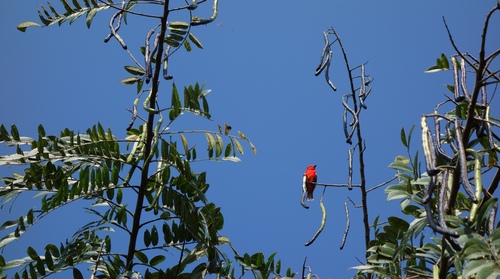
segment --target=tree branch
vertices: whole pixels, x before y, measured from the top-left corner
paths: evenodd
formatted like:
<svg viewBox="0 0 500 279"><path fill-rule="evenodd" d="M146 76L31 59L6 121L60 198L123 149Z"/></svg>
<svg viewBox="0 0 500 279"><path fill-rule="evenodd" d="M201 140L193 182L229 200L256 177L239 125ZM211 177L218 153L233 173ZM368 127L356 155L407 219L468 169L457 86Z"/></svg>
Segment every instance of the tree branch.
<svg viewBox="0 0 500 279"><path fill-rule="evenodd" d="M153 124L156 114L153 112L149 112L147 124L147 135L145 140L144 153L144 165L141 174L140 188L138 193L130 239L126 261L126 270L131 271L133 266L133 262L140 225L142 209L146 190L149 179L149 165L148 158L150 157L153 138ZM161 24L159 36L162 38L162 42L158 44L157 56L156 59L157 63L155 69L152 81L151 97L150 98L149 107L154 112L157 96L158 96L159 78L161 70L161 65L159 61L162 61L163 49L164 45L163 41L167 28L167 21L169 13L169 0L166 0L163 7L163 15L161 19Z"/></svg>

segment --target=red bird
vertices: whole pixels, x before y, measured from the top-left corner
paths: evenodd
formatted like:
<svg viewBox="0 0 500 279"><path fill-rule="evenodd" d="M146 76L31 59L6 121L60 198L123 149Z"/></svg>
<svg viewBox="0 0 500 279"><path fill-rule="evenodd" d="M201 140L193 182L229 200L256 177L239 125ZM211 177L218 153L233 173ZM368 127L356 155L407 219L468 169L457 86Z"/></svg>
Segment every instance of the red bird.
<svg viewBox="0 0 500 279"><path fill-rule="evenodd" d="M317 178L317 174L315 170L316 165L311 165L309 166L308 166L304 174L303 179L303 188L304 192L307 192L307 200L310 201L314 200L313 195L314 190L316 186Z"/></svg>

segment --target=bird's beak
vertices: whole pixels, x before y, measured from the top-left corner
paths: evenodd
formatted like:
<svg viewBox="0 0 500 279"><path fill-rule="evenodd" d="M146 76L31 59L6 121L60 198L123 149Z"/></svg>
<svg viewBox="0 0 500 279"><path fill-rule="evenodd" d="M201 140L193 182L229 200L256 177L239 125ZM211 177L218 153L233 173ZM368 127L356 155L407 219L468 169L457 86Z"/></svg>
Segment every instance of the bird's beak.
<svg viewBox="0 0 500 279"><path fill-rule="evenodd" d="M314 167L315 169L317 165L314 165Z"/></svg>

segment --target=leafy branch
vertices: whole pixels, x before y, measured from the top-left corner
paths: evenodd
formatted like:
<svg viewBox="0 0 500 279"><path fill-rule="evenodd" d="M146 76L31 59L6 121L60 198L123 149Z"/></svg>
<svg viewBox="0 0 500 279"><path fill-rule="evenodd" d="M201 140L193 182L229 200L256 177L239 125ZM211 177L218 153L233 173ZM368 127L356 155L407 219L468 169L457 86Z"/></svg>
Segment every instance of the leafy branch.
<svg viewBox="0 0 500 279"><path fill-rule="evenodd" d="M9 269L19 268L13 277L36 278L71 269L75 278L84 278L78 265L88 263L93 277L106 278L161 278L202 277L209 273L228 278L235 278L232 262L221 246L228 245L235 254L238 263L259 278L280 277L281 264L279 260L275 263L273 253L266 262L262 253L240 257L227 238L219 233L225 223L220 208L207 200L206 193L209 188L206 172L193 172L191 163L206 160L227 160L239 162L238 155L245 153L241 141L246 141L255 154L256 148L247 136L240 132L234 136L229 125L219 125L215 131L190 129L171 131L171 125L186 112L211 121L207 96L210 91L197 83L184 87L182 97L173 81L170 106L159 104L158 97L163 82L171 83L172 77L168 72L168 59L182 47L189 53L192 49L191 43L201 49L203 44L192 34L192 27L210 23L216 18L218 1L213 0L212 15L206 19L193 15L193 11L206 0L171 8L170 1L123 1L119 3L99 0L63 1L64 13L60 13L49 3L38 10L41 23L45 26L74 21L85 14L88 28L97 13L106 10L114 10L109 23L110 34L105 38L105 42L114 38L129 55L135 66L125 66L125 71L133 75L120 81L125 85L136 85L136 96L131 109L132 118L127 128L128 137L119 140L112 132L98 124L84 133L77 133L65 128L59 136L47 135L40 124L37 138L22 137L14 124L8 132L6 126L0 125L0 142L16 149L16 153L0 156L0 165L28 166L24 172L1 178L5 184L0 189L3 205L15 202L16 197L24 193L36 192L35 197L41 196L41 210L28 209L27 213L0 226L0 231L13 230L0 240L0 247L4 247L20 237L40 219L63 206L82 199L93 201L85 210L96 219L80 227L72 238L58 248L53 244L46 244L44 254L29 246L26 258L9 260L0 255L0 274ZM142 59L135 58L119 32L122 24L127 22L127 16L149 17L159 21L145 36L144 45L139 47ZM196 150L196 144L188 145L188 134L205 135L207 152L201 159ZM111 245L114 231L124 233L128 240L126 251L119 245ZM145 5L162 6L160 14L146 14L137 9ZM190 16L188 21L169 21L170 14L184 11ZM174 254L179 259L171 261L168 268L162 268L160 264L167 260L165 253ZM28 27L43 26L37 23L25 22L18 25L18 29L24 32ZM289 268L286 276L294 277Z"/></svg>

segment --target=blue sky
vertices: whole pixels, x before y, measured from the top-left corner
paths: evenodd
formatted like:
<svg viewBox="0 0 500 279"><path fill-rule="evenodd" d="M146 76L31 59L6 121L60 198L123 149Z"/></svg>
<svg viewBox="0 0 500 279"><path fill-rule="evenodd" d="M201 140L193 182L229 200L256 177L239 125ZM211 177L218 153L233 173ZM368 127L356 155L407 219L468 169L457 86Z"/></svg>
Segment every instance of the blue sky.
<svg viewBox="0 0 500 279"><path fill-rule="evenodd" d="M327 189L324 202L328 215L326 227L314 245L303 247L320 225L319 188L309 210L300 207L302 175L307 165L316 163L319 183L345 183L347 179L347 145L343 136L341 96L348 91L346 74L338 50L334 53L331 74L338 91L332 92L322 77L313 76L323 47L323 30L334 26L342 40L352 66L368 61L366 71L374 79L372 92L366 102L368 109L361 114L361 125L366 144L367 184L372 187L392 177L394 173L387 168L396 156L406 152L399 140L400 128L418 124L422 113L431 113L435 105L443 100L447 90L443 85L451 83L451 71L424 75L424 70L433 64L440 53L454 54L442 21L444 15L460 50L477 54L485 13L495 5L496 1L372 1L251 1L235 0L219 2L219 16L214 24L194 28L193 32L205 46L203 50L194 49L191 53L179 52L171 59L169 71L178 87L206 81L213 122L188 116L177 123L172 129L217 129L217 123L227 123L249 137L258 149L255 157L248 146L241 163L202 163L195 165L196 171L207 170L210 185L209 198L222 208L226 223L223 231L241 253L261 251L268 255L276 251L284 266L300 271L305 256L319 278L345 278L355 273L347 268L360 264L355 258L364 259L361 210L350 207L351 229L344 251L339 249L345 222L343 205L348 197L361 204L358 190ZM38 124L44 124L47 133L56 134L65 128L83 131L100 121L104 127L111 127L117 136L124 137L130 117L127 111L135 98L135 88L121 85L119 80L128 76L122 67L133 63L115 41L104 44L110 12L99 13L88 31L83 18L70 25L28 29L25 34L16 30L17 24L24 21L38 21L36 6L44 1L7 1L1 10L0 75L3 89L0 116L0 122L7 126L16 123L22 135L35 136ZM70 237L79 223L63 212L40 223L21 240L1 252L5 257L16 256L29 245L43 246L38 240L48 236L57 242ZM135 53L154 22L131 17L127 26L122 26L123 37ZM381 188L369 195L369 217L401 215L398 202L387 202ZM20 202L10 211L3 207L0 222L17 217L23 210ZM164 99L169 105L170 85L163 83ZM498 48L500 38L491 34L488 44ZM81 211L83 205L76 204L62 210ZM413 148L419 145L419 129L415 130ZM68 230L53 229L58 221L68 226ZM9 168L1 168L0 175L9 175ZM186 14L177 14L178 20L186 20ZM490 26L500 26L497 16ZM356 174L352 182L360 182Z"/></svg>

